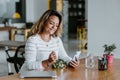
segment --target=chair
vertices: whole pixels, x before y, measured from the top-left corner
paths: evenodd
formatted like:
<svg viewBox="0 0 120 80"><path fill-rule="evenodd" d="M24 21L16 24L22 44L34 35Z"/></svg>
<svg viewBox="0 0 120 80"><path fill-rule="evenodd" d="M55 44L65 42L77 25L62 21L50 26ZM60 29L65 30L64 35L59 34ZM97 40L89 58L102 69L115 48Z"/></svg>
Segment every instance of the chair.
<svg viewBox="0 0 120 80"><path fill-rule="evenodd" d="M9 56L7 59L7 60L9 63L13 63L14 65L15 71L18 73L21 67L25 60L24 55L25 51L24 48L25 50L25 45L22 45L18 47L17 48L15 52L15 55L12 57ZM10 75L10 74L9 73L9 75Z"/></svg>

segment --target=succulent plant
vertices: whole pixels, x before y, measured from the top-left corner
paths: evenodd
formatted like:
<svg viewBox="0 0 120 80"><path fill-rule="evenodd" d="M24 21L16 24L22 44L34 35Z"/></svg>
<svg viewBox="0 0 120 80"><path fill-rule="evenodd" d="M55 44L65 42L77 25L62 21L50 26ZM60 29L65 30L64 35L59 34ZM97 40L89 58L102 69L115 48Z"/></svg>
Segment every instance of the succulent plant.
<svg viewBox="0 0 120 80"><path fill-rule="evenodd" d="M65 65L67 65L65 61L61 59L57 59L59 60L55 60L57 61L53 63L52 66L53 69L61 69L65 67L67 66Z"/></svg>
<svg viewBox="0 0 120 80"><path fill-rule="evenodd" d="M106 54L113 54L110 52L113 52L116 48L115 44L109 45L106 44L102 47L104 47L104 52L106 52Z"/></svg>

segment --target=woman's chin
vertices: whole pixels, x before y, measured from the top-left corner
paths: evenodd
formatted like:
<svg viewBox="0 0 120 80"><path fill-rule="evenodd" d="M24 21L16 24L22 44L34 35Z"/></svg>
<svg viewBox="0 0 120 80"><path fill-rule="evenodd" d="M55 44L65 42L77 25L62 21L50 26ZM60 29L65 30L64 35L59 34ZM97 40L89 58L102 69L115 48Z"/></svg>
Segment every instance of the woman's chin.
<svg viewBox="0 0 120 80"><path fill-rule="evenodd" d="M55 32L50 32L50 35L53 35L54 33Z"/></svg>

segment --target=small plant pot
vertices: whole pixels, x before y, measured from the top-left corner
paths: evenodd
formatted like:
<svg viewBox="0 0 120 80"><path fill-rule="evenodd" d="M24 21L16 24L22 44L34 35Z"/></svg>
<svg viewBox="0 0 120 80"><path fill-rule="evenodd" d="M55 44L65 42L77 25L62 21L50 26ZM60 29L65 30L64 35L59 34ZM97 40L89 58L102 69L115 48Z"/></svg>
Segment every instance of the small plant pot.
<svg viewBox="0 0 120 80"><path fill-rule="evenodd" d="M108 64L114 63L113 62L114 56L112 55L106 55L107 61L108 59Z"/></svg>
<svg viewBox="0 0 120 80"><path fill-rule="evenodd" d="M98 61L98 69L101 70L107 70L108 66L107 59L105 58L99 58Z"/></svg>
<svg viewBox="0 0 120 80"><path fill-rule="evenodd" d="M57 76L59 76L63 73L63 69L55 69Z"/></svg>

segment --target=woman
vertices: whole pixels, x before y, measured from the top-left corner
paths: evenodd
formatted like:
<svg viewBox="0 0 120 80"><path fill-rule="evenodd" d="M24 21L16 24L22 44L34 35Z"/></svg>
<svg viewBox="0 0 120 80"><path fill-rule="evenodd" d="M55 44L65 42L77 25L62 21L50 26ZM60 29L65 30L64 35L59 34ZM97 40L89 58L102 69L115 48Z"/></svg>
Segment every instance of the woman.
<svg viewBox="0 0 120 80"><path fill-rule="evenodd" d="M63 46L63 44L60 38L59 37L62 32L62 17L57 11L53 10L47 10L38 21L38 22L35 23L31 29L30 35L26 43L25 50L25 62L24 66L26 63L26 68L30 70L43 70L48 69L49 66L55 62L58 58L62 59L68 63L69 65L73 67L77 67L79 64L79 60L73 61L71 59L67 54Z"/></svg>

